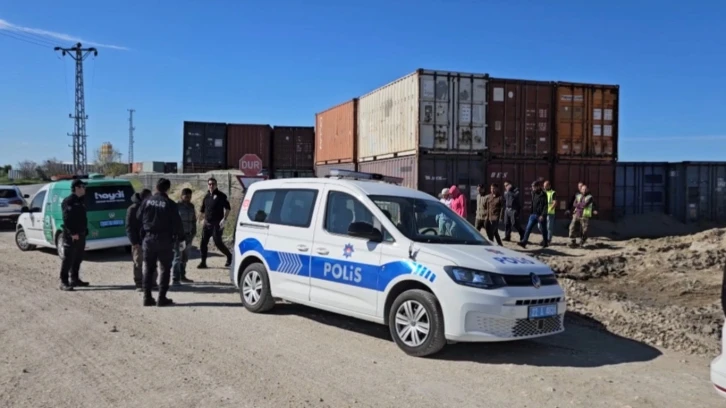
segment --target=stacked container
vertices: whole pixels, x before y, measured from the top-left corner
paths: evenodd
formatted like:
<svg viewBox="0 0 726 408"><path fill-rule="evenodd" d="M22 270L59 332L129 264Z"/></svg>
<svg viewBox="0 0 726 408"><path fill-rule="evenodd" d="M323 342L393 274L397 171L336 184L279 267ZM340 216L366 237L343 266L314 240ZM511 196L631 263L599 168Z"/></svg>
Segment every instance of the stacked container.
<svg viewBox="0 0 726 408"><path fill-rule="evenodd" d="M335 168L347 170L356 170L357 155L356 151L357 111L358 99L353 99L315 115L315 133L314 154L315 170L318 177L324 177L329 175L330 170Z"/></svg>
<svg viewBox="0 0 726 408"><path fill-rule="evenodd" d="M191 122L184 122L183 149L183 166L184 172L190 172L207 171L226 168L227 160L226 131L227 125L223 123Z"/></svg>
<svg viewBox="0 0 726 408"><path fill-rule="evenodd" d="M272 170L272 142L273 134L272 127L266 124L262 125L254 124L227 124L227 151L226 156L228 168L239 169L239 160L246 154L254 154L258 156L262 162L263 171L267 174Z"/></svg>
<svg viewBox="0 0 726 408"><path fill-rule="evenodd" d="M587 184L593 196L597 212L596 219L609 220L614 216L615 176L618 144L619 86L556 82L555 87L555 101L556 107L554 148L555 152L554 177L554 184L559 194L561 208L567 207L571 198L577 193L577 183L581 181ZM564 216L564 211L559 211L558 215ZM569 201L564 203L563 197Z"/></svg>
<svg viewBox="0 0 726 408"><path fill-rule="evenodd" d="M273 128L272 149L274 173L275 178L309 177L314 176L314 156L315 131L314 127L289 127L276 126Z"/></svg>

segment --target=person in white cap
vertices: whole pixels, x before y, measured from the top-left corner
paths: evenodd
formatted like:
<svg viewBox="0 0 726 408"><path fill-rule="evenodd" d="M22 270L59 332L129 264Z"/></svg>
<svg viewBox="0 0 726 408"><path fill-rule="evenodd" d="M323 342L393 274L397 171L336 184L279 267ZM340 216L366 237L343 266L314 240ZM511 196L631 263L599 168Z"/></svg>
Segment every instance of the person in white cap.
<svg viewBox="0 0 726 408"><path fill-rule="evenodd" d="M439 235L451 235L449 230L451 224L449 218L445 214L441 213L436 216L438 222L439 228ZM449 192L449 188L444 188L439 195L440 201L445 205L450 208L452 200Z"/></svg>

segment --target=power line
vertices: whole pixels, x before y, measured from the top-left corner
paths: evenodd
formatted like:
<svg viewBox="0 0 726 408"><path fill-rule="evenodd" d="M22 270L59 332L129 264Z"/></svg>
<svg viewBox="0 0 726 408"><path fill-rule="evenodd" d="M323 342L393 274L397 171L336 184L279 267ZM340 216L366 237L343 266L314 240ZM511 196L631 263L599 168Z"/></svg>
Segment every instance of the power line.
<svg viewBox="0 0 726 408"><path fill-rule="evenodd" d="M135 111L135 109L127 109L129 113L129 149L128 156L129 168L129 172L133 172L132 165L134 158L134 132L135 128L133 125L133 114Z"/></svg>
<svg viewBox="0 0 726 408"><path fill-rule="evenodd" d="M45 48L53 48L53 44L45 40L40 40L33 37L25 36L20 34L19 32L15 31L0 30L0 35L30 44L31 44Z"/></svg>
<svg viewBox="0 0 726 408"><path fill-rule="evenodd" d="M97 48L83 48L80 42L71 48L54 47L54 51L61 51L63 56L69 55L76 62L75 95L75 115L68 114L70 118L74 119L74 132L68 135L73 138L73 153L74 171L78 174L82 174L86 173L88 161L87 148L86 120L88 117L85 113L85 102L83 76L83 61L91 54L97 57L98 53Z"/></svg>

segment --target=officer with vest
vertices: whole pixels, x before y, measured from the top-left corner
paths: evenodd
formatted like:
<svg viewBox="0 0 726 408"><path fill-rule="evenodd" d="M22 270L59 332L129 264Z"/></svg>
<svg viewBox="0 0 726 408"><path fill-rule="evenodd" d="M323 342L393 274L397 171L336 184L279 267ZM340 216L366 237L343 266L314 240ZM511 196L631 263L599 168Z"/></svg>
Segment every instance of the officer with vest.
<svg viewBox="0 0 726 408"><path fill-rule="evenodd" d="M547 242L551 243L552 239L555 220L555 215L557 202L556 197L556 193L554 189L552 189L551 182L548 180L544 182L544 188L547 199L547 214L546 218L547 234Z"/></svg>
<svg viewBox="0 0 726 408"><path fill-rule="evenodd" d="M75 179L71 184L71 194L63 200L61 206L62 210L63 226L62 232L63 240L63 256L60 273L60 289L64 291L71 291L75 287L82 287L89 286L89 283L81 280L79 276L79 271L85 252L86 238L88 234L87 217L87 211L84 198L86 185L81 179Z"/></svg>
<svg viewBox="0 0 726 408"><path fill-rule="evenodd" d="M587 234L590 220L593 215L597 215L597 211L593 210L594 201L586 184L582 184L579 194L576 194L573 204L573 211L572 220L569 229L569 236L571 241L570 246L575 248L577 245L577 228L579 223L581 235L581 241L580 245L584 247L587 238Z"/></svg>

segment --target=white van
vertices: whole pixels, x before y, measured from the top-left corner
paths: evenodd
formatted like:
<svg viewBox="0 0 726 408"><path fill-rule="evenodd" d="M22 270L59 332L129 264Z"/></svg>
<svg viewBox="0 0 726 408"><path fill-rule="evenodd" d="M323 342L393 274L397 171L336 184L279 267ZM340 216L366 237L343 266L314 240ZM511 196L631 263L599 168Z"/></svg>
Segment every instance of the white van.
<svg viewBox="0 0 726 408"><path fill-rule="evenodd" d="M564 332L565 296L550 267L535 259L512 250L492 245L470 224L433 197L419 191L392 184L402 180L376 174L333 170L330 178L282 179L256 182L249 187L242 204L235 236L234 262L230 271L231 280L239 288L242 302L246 309L256 313L270 311L277 298L389 326L392 337L400 348L409 355L424 356L439 352L448 342L486 342L528 339ZM448 220L440 231L437 218L440 214Z"/></svg>

